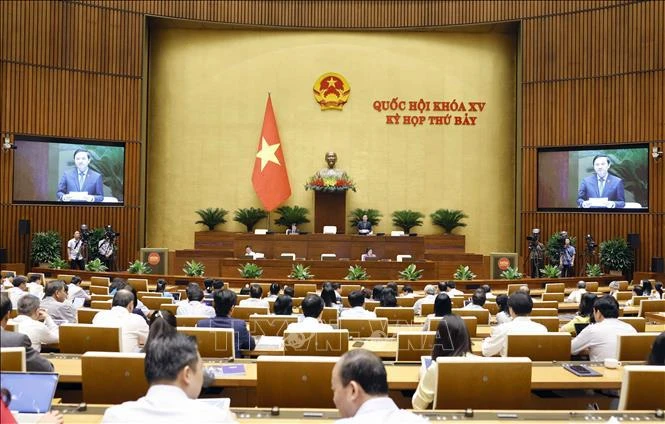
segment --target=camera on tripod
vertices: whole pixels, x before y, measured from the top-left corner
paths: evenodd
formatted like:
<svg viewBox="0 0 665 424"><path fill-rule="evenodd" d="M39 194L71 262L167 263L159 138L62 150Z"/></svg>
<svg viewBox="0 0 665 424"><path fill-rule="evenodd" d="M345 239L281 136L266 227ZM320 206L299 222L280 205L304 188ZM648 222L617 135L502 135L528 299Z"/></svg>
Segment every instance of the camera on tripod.
<svg viewBox="0 0 665 424"><path fill-rule="evenodd" d="M534 228L531 235L526 237L527 238L525 239L529 241L529 247L528 245L529 250L533 249L538 246L539 241L540 229L536 228Z"/></svg>
<svg viewBox="0 0 665 424"><path fill-rule="evenodd" d="M91 235L91 232L86 224L82 224L79 231L81 236L81 239L83 243L87 243L88 242Z"/></svg>
<svg viewBox="0 0 665 424"><path fill-rule="evenodd" d="M104 229L104 238L111 242L115 241L115 238L120 236L120 233L114 231L111 225L107 225Z"/></svg>
<svg viewBox="0 0 665 424"><path fill-rule="evenodd" d="M592 236L593 235L587 234L585 238L586 246L587 250L591 252L593 252L597 246L597 244L594 240Z"/></svg>

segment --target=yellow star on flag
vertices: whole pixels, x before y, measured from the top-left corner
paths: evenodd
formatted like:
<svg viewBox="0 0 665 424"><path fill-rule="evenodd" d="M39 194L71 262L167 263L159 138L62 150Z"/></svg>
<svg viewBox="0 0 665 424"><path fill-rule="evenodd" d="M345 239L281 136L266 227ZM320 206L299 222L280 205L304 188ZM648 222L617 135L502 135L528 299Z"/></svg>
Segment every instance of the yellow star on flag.
<svg viewBox="0 0 665 424"><path fill-rule="evenodd" d="M261 150L257 151L256 157L261 159L261 171L263 171L268 162L272 162L276 164L281 166L281 165L275 154L281 143L277 143L272 145L268 144L267 140L262 136L262 143Z"/></svg>

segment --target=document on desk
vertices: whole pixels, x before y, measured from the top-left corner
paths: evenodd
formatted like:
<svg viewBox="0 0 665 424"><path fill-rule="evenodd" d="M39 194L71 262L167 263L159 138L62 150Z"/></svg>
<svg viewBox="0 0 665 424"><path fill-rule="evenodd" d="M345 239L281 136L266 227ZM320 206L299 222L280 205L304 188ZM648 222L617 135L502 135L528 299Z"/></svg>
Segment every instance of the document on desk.
<svg viewBox="0 0 665 424"><path fill-rule="evenodd" d="M235 364L231 365L225 365L211 366L207 368L214 374L216 378L233 375L244 375L246 372L244 364Z"/></svg>
<svg viewBox="0 0 665 424"><path fill-rule="evenodd" d="M269 336L261 335L256 342L255 350L283 349L284 347L283 337L279 336Z"/></svg>

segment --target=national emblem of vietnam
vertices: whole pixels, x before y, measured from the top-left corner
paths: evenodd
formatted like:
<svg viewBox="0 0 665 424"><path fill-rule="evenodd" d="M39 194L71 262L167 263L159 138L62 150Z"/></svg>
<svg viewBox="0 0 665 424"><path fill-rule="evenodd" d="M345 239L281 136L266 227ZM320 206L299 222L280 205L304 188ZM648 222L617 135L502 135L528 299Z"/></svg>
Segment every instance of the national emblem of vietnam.
<svg viewBox="0 0 665 424"><path fill-rule="evenodd" d="M315 100L320 106L322 110L334 109L338 110L342 110L343 106L347 103L350 93L350 86L344 77L339 74L330 72L322 75L316 80L313 89Z"/></svg>

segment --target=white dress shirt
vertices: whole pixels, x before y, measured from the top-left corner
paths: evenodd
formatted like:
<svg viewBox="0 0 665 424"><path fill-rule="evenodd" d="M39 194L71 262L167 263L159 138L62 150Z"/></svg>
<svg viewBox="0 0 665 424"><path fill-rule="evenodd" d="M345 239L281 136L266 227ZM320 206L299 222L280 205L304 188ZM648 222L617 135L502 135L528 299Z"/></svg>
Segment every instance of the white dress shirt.
<svg viewBox="0 0 665 424"><path fill-rule="evenodd" d="M68 300L72 300L76 298L79 298L90 299L90 296L79 286L75 284L71 283L69 284L68 285Z"/></svg>
<svg viewBox="0 0 665 424"><path fill-rule="evenodd" d="M513 321L512 320L511 316L507 313L502 311L497 313L496 318L497 324L500 325L506 323Z"/></svg>
<svg viewBox="0 0 665 424"><path fill-rule="evenodd" d="M36 352L41 352L42 344L59 343L59 329L50 316L47 316L44 322L39 321L25 315L19 315L10 321L17 325L17 332L25 334L29 337L33 348Z"/></svg>
<svg viewBox="0 0 665 424"><path fill-rule="evenodd" d="M29 294L31 294L37 297L41 300L44 296L44 286L38 283L32 282L28 282L26 285Z"/></svg>
<svg viewBox="0 0 665 424"><path fill-rule="evenodd" d="M421 366L421 374L418 386L412 397L412 408L420 410L428 409L434 400L435 396L438 377L438 366L435 360L431 364L423 374ZM471 358L477 358L477 356L469 352L464 357Z"/></svg>
<svg viewBox="0 0 665 424"><path fill-rule="evenodd" d="M320 331L329 331L334 330L332 326L328 324L321 323L318 319L310 317L306 317L300 322L294 323L290 323L287 328L288 331L315 332Z"/></svg>
<svg viewBox="0 0 665 424"><path fill-rule="evenodd" d="M607 318L598 323L592 324L586 327L572 340L571 349L571 354L577 354L584 350L589 349L589 359L592 361L603 361L607 358L617 358L617 335L622 334L633 334L637 333L634 327L615 318Z"/></svg>
<svg viewBox="0 0 665 424"><path fill-rule="evenodd" d="M376 313L372 311L368 311L361 306L357 306L349 309L343 309L340 315L340 318L353 318L370 319L377 318Z"/></svg>
<svg viewBox="0 0 665 424"><path fill-rule="evenodd" d="M30 293L26 291L21 290L19 287L11 287L7 292L12 304L12 309L17 309L17 304L19 299L23 296Z"/></svg>
<svg viewBox="0 0 665 424"><path fill-rule="evenodd" d="M239 306L248 307L262 307L269 308L269 303L267 299L257 298L250 298L252 297L239 301L238 307Z"/></svg>
<svg viewBox="0 0 665 424"><path fill-rule="evenodd" d="M577 290L572 291L568 297L565 300L566 303L575 303L579 304L580 303L582 294L586 293L586 289L575 289Z"/></svg>
<svg viewBox="0 0 665 424"><path fill-rule="evenodd" d="M139 345L145 343L149 332L149 328L145 320L140 316L129 312L126 307L118 306L114 306L109 310L99 311L92 320L93 325L104 327L121 327L122 341L121 352L137 352L140 350Z"/></svg>
<svg viewBox="0 0 665 424"><path fill-rule="evenodd" d="M186 302L181 302L178 307L176 311L176 315L187 316L204 316L209 318L213 318L216 316L214 308L213 308L198 301L188 301Z"/></svg>
<svg viewBox="0 0 665 424"><path fill-rule="evenodd" d="M508 334L545 334L548 332L546 327L541 324L531 321L529 317L523 316L517 316L511 321L493 328L491 336L483 340L482 347L482 352L483 356L493 356L499 353L503 356L506 356L507 350L507 338Z"/></svg>
<svg viewBox="0 0 665 424"><path fill-rule="evenodd" d="M459 297L464 295L464 292L461 291L455 288L453 288L449 290L445 293L450 297Z"/></svg>
<svg viewBox="0 0 665 424"><path fill-rule="evenodd" d="M68 260L76 260L83 259L80 251L84 243L80 240L81 239L77 240L73 238L68 241L67 245L68 253Z"/></svg>
<svg viewBox="0 0 665 424"><path fill-rule="evenodd" d="M190 399L183 390L173 385L153 385L148 390L146 395L135 401L130 401L108 408L103 416L102 423L170 423L174 424L191 423L233 423L237 422L228 410L224 410L195 399Z"/></svg>
<svg viewBox="0 0 665 424"><path fill-rule="evenodd" d="M423 298L417 300L414 304L413 308L416 315L421 315L421 312L422 304L431 304L435 303L435 301L436 295L432 294L433 295L427 295Z"/></svg>
<svg viewBox="0 0 665 424"><path fill-rule="evenodd" d="M370 399L364 402L353 417L337 420L335 424L365 424L369 423L382 424L414 424L427 423L428 420L409 411L405 410L399 409L392 399L387 396L383 397L378 397Z"/></svg>
<svg viewBox="0 0 665 424"><path fill-rule="evenodd" d="M482 306L471 303L468 304L461 309L470 310L482 310L486 309Z"/></svg>

